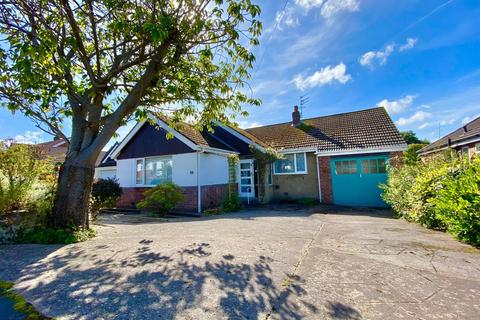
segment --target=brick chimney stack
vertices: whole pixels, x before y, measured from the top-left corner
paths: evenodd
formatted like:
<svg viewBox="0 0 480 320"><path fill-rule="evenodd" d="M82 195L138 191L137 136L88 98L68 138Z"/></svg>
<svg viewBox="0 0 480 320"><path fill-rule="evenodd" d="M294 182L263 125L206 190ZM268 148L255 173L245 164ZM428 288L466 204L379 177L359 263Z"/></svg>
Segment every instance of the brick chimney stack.
<svg viewBox="0 0 480 320"><path fill-rule="evenodd" d="M298 106L295 105L294 107L294 111L292 113L292 126L296 127L300 125L301 123L300 117L300 113L298 109Z"/></svg>

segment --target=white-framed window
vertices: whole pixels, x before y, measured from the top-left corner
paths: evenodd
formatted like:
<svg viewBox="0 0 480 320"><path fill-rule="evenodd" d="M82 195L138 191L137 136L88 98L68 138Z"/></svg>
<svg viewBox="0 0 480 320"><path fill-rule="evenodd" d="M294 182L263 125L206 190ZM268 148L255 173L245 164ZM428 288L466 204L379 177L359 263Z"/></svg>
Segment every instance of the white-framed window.
<svg viewBox="0 0 480 320"><path fill-rule="evenodd" d="M307 172L306 153L292 153L288 154L284 154L282 159L275 160L273 167L275 175L286 174L306 174Z"/></svg>
<svg viewBox="0 0 480 320"><path fill-rule="evenodd" d="M137 159L136 162L135 183L138 185L143 185L154 186L168 181L172 181L172 161L171 157L150 157L148 158Z"/></svg>
<svg viewBox="0 0 480 320"><path fill-rule="evenodd" d="M357 174L358 170L357 165L357 161L355 160L337 160L334 162L335 166L335 173L336 175Z"/></svg>
<svg viewBox="0 0 480 320"><path fill-rule="evenodd" d="M476 143L475 146L475 151L476 153L480 153L480 143Z"/></svg>
<svg viewBox="0 0 480 320"><path fill-rule="evenodd" d="M135 184L139 185L143 185L144 183L144 159L138 159L136 160L135 179Z"/></svg>
<svg viewBox="0 0 480 320"><path fill-rule="evenodd" d="M377 158L379 159L374 159L362 160L361 163L361 168L362 174L375 174L379 173L382 174L386 173L386 162L384 158Z"/></svg>

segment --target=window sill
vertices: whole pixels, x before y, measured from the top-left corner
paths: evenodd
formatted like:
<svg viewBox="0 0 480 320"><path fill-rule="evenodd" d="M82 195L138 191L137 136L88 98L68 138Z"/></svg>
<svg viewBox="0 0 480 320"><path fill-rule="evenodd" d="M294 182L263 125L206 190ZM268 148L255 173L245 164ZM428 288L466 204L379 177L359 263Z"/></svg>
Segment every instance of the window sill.
<svg viewBox="0 0 480 320"><path fill-rule="evenodd" d="M309 173L306 171L304 172L300 172L284 173L274 173L274 175L306 175Z"/></svg>

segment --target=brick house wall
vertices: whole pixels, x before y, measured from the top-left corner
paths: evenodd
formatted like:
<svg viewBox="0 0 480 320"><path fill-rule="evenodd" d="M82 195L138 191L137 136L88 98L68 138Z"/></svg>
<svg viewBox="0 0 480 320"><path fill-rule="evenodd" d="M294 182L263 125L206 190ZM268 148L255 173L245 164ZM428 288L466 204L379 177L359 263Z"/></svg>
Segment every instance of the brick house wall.
<svg viewBox="0 0 480 320"><path fill-rule="evenodd" d="M217 207L224 201L228 194L228 184L220 184L216 185L201 186L202 210L205 209ZM134 188L123 188L123 193L117 204L117 208L135 208L136 203L143 199L143 194L148 188L144 187ZM197 211L197 197L198 191L196 186L192 186L188 187L183 187L183 193L186 200L178 204L175 209L179 211ZM236 186L232 192L237 192L237 188Z"/></svg>
<svg viewBox="0 0 480 320"><path fill-rule="evenodd" d="M322 203L329 204L333 204L333 199L332 182L330 162L331 158L332 157L327 156L323 157L319 157L318 162L319 168L318 168L320 175L320 182L322 199Z"/></svg>

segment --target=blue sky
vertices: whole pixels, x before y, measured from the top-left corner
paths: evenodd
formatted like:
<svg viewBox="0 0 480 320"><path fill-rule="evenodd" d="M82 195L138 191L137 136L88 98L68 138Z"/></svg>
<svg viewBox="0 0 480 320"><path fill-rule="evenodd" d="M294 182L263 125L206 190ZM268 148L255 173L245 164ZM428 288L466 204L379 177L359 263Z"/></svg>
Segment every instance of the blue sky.
<svg viewBox="0 0 480 320"><path fill-rule="evenodd" d="M285 8L285 0L261 1L264 29L260 47L255 50L257 59L250 86L254 96L263 99L262 107L246 107L250 114L249 119L239 119L240 126L245 127L290 121L293 104L298 104L302 94L310 98L303 111L304 118L363 109L380 105L386 107L400 130L413 130L420 137L434 140L475 117L480 115L480 26L478 20L480 16L480 0L454 0L446 1L420 0L384 1L364 0L289 0ZM43 140L51 138L40 133L29 120L18 114L14 116L4 109L0 109L0 138L15 137L27 140ZM128 127L120 130L120 137L128 131Z"/></svg>

